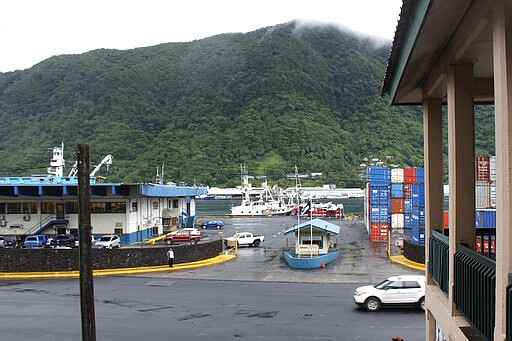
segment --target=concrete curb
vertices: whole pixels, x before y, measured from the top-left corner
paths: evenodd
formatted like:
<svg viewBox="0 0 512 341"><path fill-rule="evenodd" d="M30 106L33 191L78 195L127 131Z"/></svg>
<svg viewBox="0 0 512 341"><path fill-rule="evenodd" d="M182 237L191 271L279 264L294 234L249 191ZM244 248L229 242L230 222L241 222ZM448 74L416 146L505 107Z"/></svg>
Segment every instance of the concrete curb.
<svg viewBox="0 0 512 341"><path fill-rule="evenodd" d="M412 261L406 258L402 255L398 256L390 256L389 258L391 262L399 264L416 270L425 271L425 265L423 264Z"/></svg>
<svg viewBox="0 0 512 341"><path fill-rule="evenodd" d="M236 257L235 255L230 255L222 254L216 257L194 262L176 264L171 268L167 265L145 267L129 268L111 269L93 270L93 277L144 273L155 272L173 272L179 270L192 269L210 266L222 263L230 260ZM60 272L0 272L0 279L48 279L71 278L79 278L80 274L79 271L64 271Z"/></svg>

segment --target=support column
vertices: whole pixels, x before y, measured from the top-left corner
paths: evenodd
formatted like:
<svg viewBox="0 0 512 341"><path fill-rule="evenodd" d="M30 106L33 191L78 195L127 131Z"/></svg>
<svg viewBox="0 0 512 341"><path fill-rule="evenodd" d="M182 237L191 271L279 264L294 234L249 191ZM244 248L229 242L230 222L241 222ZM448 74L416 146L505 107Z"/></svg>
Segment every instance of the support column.
<svg viewBox="0 0 512 341"><path fill-rule="evenodd" d="M442 233L443 227L443 163L442 140L442 99L438 98L432 99L425 99L423 103L424 141L425 194L426 195L425 208L425 216L426 220L425 229L425 251L426 279L427 285L435 285L429 273L430 245L431 230L435 230ZM429 302L427 299L426 304L426 330L427 336L426 340L436 340L436 321L434 317L430 312Z"/></svg>
<svg viewBox="0 0 512 341"><path fill-rule="evenodd" d="M512 231L511 227L512 221L512 200L511 196L512 160L510 154L512 150L512 121L510 116L512 114L512 5L508 0L496 0L493 22L493 53L495 101L496 159L497 181L497 199L496 206L497 216L496 255L496 295L494 340L506 340L506 320L512 318L506 308L506 289L509 283L509 275L512 271Z"/></svg>
<svg viewBox="0 0 512 341"><path fill-rule="evenodd" d="M473 64L458 64L449 66L448 73L447 91L448 105L448 136L449 158L449 191L450 197L449 208L450 240L449 273L449 303L451 316L459 315L454 304L454 257L458 243L464 243L474 250L475 238L475 182L474 161L475 157L474 146L474 111L472 87L473 81Z"/></svg>

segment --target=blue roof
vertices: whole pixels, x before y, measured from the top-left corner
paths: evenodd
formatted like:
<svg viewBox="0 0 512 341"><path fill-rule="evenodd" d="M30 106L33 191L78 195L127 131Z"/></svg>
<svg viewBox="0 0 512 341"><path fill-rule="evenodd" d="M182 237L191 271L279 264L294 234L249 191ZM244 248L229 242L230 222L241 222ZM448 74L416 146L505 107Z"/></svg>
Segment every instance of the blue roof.
<svg viewBox="0 0 512 341"><path fill-rule="evenodd" d="M174 186L151 184L145 185L140 185L140 194L151 197L175 197L196 196L208 193L206 187L190 187Z"/></svg>
<svg viewBox="0 0 512 341"><path fill-rule="evenodd" d="M314 218L316 219L304 221L303 223L296 225L286 231L282 234L287 234L296 232L299 230L303 230L313 228L313 229L325 232L331 235L338 235L340 230L339 226L323 220L318 218Z"/></svg>

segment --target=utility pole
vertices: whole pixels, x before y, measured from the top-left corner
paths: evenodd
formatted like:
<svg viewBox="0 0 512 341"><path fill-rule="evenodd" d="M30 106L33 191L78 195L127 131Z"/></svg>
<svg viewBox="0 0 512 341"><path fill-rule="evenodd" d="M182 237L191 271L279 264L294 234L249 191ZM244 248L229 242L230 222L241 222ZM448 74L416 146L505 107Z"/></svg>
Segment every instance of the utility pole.
<svg viewBox="0 0 512 341"><path fill-rule="evenodd" d="M79 250L80 286L81 311L82 333L82 341L96 341L95 318L93 281L92 260L91 224L90 209L90 179L89 146L80 144L77 147L78 173L78 207L79 229L79 235L80 239Z"/></svg>

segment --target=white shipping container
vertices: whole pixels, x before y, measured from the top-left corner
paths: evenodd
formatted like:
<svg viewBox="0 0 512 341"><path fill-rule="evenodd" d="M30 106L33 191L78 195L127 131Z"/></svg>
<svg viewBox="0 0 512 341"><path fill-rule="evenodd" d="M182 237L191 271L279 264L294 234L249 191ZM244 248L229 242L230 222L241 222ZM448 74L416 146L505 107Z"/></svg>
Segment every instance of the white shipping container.
<svg viewBox="0 0 512 341"><path fill-rule="evenodd" d="M404 214L400 213L393 213L391 216L391 226L393 229L398 228L404 228Z"/></svg>
<svg viewBox="0 0 512 341"><path fill-rule="evenodd" d="M492 208L496 208L496 185L495 183L491 183L490 186L490 207Z"/></svg>
<svg viewBox="0 0 512 341"><path fill-rule="evenodd" d="M496 156L490 156L490 181L493 182L491 183L496 182Z"/></svg>
<svg viewBox="0 0 512 341"><path fill-rule="evenodd" d="M404 169L402 168L395 168L391 169L391 182L394 183L403 183L404 181Z"/></svg>
<svg viewBox="0 0 512 341"><path fill-rule="evenodd" d="M476 181L475 184L475 205L477 209L484 208L489 208L490 206L490 185L488 182L482 181Z"/></svg>

